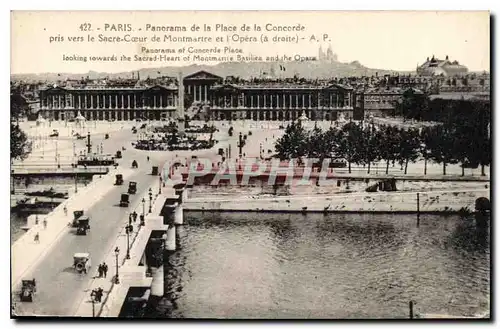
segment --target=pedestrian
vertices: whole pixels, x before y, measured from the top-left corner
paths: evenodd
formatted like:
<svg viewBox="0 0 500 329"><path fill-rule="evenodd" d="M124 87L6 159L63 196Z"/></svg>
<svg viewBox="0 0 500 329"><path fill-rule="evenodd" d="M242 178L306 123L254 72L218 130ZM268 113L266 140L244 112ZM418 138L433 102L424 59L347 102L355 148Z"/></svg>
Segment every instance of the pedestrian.
<svg viewBox="0 0 500 329"><path fill-rule="evenodd" d="M38 215L35 215L35 225L38 225L39 224L39 220Z"/></svg>
<svg viewBox="0 0 500 329"><path fill-rule="evenodd" d="M96 293L96 297L98 303L99 301L99 304L102 300L103 293L103 289L100 287L98 289L97 287Z"/></svg>
<svg viewBox="0 0 500 329"><path fill-rule="evenodd" d="M44 217L43 224L45 230L47 227L47 223L48 225L47 221L46 217L45 219Z"/></svg>
<svg viewBox="0 0 500 329"><path fill-rule="evenodd" d="M129 225L131 225L133 216L132 212L130 215L129 213Z"/></svg>
<svg viewBox="0 0 500 329"><path fill-rule="evenodd" d="M100 263L98 268L99 278L101 278L103 277L104 270L103 272L103 265L101 264Z"/></svg>
<svg viewBox="0 0 500 329"><path fill-rule="evenodd" d="M135 210L133 213L133 219L134 223L135 223L137 219L137 214Z"/></svg>
<svg viewBox="0 0 500 329"><path fill-rule="evenodd" d="M106 263L105 262L102 264L102 268L105 279L107 276L108 267Z"/></svg>
<svg viewBox="0 0 500 329"><path fill-rule="evenodd" d="M66 217L67 215L68 210L66 206L64 206L63 210Z"/></svg>
<svg viewBox="0 0 500 329"><path fill-rule="evenodd" d="M37 232L34 237L34 242L39 243L40 239L39 241L39 233Z"/></svg>

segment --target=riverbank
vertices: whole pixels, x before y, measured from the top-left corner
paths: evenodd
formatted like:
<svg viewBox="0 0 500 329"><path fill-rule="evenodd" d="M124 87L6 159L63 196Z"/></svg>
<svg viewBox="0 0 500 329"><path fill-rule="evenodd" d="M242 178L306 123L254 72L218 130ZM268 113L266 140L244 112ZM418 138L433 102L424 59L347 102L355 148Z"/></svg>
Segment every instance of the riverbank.
<svg viewBox="0 0 500 329"><path fill-rule="evenodd" d="M456 213L464 209L474 212L476 199L480 197L490 198L490 191L486 189L470 189L466 190L442 191L381 192L369 193L370 192L349 193L338 195L322 195L306 196L302 195L284 196L272 196L268 195L233 197L209 197L188 199L184 204L184 211L246 212L295 212L306 213L310 212L321 213L397 213L406 214L418 212L432 214Z"/></svg>

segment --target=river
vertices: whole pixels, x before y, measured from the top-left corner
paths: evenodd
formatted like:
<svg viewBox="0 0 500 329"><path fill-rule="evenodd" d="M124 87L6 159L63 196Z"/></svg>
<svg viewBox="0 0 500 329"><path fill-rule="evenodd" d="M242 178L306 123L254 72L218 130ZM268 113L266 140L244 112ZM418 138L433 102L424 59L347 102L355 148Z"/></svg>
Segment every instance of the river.
<svg viewBox="0 0 500 329"><path fill-rule="evenodd" d="M33 189L38 191L42 191L51 188L58 192L66 192L73 193L75 180L71 178L58 177L54 178L48 177L43 178L19 179L14 180L11 178L10 187L16 189L19 193L19 189ZM48 214L53 210L48 208L39 208L41 209L30 211L16 211L11 208L10 221L11 245L22 236L26 232L22 229L27 223L27 218L32 214ZM79 187L83 187L90 183L91 179L83 177L79 177L77 182Z"/></svg>
<svg viewBox="0 0 500 329"><path fill-rule="evenodd" d="M457 315L474 315L489 311L490 287L490 250L488 233L477 231L473 223L455 216L423 216L417 229L415 215L324 215L231 213L226 214L206 213L185 213L185 226L178 227L178 240L181 248L169 257L170 269L165 270L166 284L164 297L152 316L175 318L264 318L271 319L314 318L351 319L370 318L408 318L408 302L413 299L416 303L416 313L433 313Z"/></svg>

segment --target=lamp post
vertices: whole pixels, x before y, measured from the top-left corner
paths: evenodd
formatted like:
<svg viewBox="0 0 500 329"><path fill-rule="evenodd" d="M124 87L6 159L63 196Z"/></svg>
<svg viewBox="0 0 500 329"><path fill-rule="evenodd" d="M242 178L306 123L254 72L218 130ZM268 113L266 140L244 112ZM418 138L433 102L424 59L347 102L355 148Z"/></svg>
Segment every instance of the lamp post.
<svg viewBox="0 0 500 329"><path fill-rule="evenodd" d="M160 174L159 179L159 188L158 193L160 196L161 192L162 178Z"/></svg>
<svg viewBox="0 0 500 329"><path fill-rule="evenodd" d="M143 198L141 202L142 202L142 214L144 218L145 212L145 199Z"/></svg>
<svg viewBox="0 0 500 329"><path fill-rule="evenodd" d="M116 259L116 268L115 283L117 284L121 283L119 281L119 270L118 266L119 266L118 262L118 258L120 251L118 247L116 247L114 251Z"/></svg>
<svg viewBox="0 0 500 329"><path fill-rule="evenodd" d="M77 172L75 172L75 193L78 193L77 180ZM76 168L75 169L76 171Z"/></svg>
<svg viewBox="0 0 500 329"><path fill-rule="evenodd" d="M143 226L145 225L144 219L145 217L145 200L143 197L142 202L142 214L140 222L140 225Z"/></svg>
<svg viewBox="0 0 500 329"><path fill-rule="evenodd" d="M92 317L95 317L95 305L96 293L95 289L93 290L92 290L91 294L90 294L92 306Z"/></svg>
<svg viewBox="0 0 500 329"><path fill-rule="evenodd" d="M131 225L127 225L129 226L126 226L127 244L127 248L126 259L130 259L130 244L129 237L130 233Z"/></svg>
<svg viewBox="0 0 500 329"><path fill-rule="evenodd" d="M149 213L153 212L152 211L152 192L150 187L149 192Z"/></svg>

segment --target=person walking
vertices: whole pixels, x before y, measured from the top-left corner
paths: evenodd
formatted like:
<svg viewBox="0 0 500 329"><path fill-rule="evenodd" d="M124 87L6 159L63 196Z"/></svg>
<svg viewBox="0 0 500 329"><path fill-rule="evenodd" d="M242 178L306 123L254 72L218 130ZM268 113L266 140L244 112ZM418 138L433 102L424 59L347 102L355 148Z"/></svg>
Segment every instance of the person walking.
<svg viewBox="0 0 500 329"><path fill-rule="evenodd" d="M67 216L68 210L66 206L64 206L63 211L64 211L64 215Z"/></svg>
<svg viewBox="0 0 500 329"><path fill-rule="evenodd" d="M103 289L100 287L96 289L96 299L98 303L99 301L99 304L102 300L103 293Z"/></svg>
<svg viewBox="0 0 500 329"><path fill-rule="evenodd" d="M44 229L48 228L47 227L47 225L48 223L46 218L44 218L43 223Z"/></svg>
<svg viewBox="0 0 500 329"><path fill-rule="evenodd" d="M98 277L101 278L102 278L103 274L103 269L102 264L99 264L98 269Z"/></svg>
<svg viewBox="0 0 500 329"><path fill-rule="evenodd" d="M105 278L107 277L108 265L104 262L102 265L103 273Z"/></svg>
<svg viewBox="0 0 500 329"><path fill-rule="evenodd" d="M35 243L39 243L40 242L39 233L37 232L34 237L34 241Z"/></svg>

